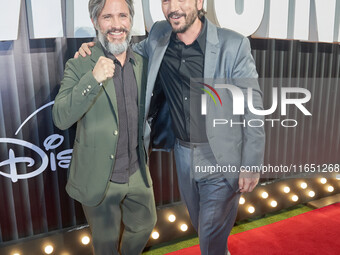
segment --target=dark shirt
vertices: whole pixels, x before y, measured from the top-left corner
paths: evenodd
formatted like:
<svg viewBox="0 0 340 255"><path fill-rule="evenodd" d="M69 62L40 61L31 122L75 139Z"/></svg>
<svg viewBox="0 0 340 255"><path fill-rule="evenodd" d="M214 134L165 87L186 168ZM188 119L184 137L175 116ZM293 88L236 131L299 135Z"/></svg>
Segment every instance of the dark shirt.
<svg viewBox="0 0 340 255"><path fill-rule="evenodd" d="M115 65L115 72L113 78L115 88L118 110L118 116L119 120L118 131L113 135L118 135L118 140L114 166L111 181L119 183L127 183L131 175L136 172L139 167L137 150L138 142L138 90L133 68L135 59L129 46L124 66L110 53L104 50L106 56L114 61Z"/></svg>
<svg viewBox="0 0 340 255"><path fill-rule="evenodd" d="M196 40L191 45L186 45L178 39L175 33L172 33L169 44L161 64L158 76L158 82L160 83L170 108L170 113L172 120L175 136L183 141L200 143L208 141L206 134L205 121L205 116L201 114L201 96L204 92L200 89L204 86L198 83L194 83L190 84L190 79L203 78L204 72L204 59L207 30L207 23L204 18L202 19L203 25L202 29Z"/></svg>

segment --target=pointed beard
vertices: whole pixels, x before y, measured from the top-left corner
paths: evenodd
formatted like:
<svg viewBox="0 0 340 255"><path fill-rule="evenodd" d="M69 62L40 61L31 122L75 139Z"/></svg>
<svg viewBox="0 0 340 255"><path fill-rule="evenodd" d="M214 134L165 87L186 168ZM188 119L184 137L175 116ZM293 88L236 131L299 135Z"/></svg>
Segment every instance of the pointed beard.
<svg viewBox="0 0 340 255"><path fill-rule="evenodd" d="M120 43L110 42L104 34L98 29L98 39L102 45L106 50L107 51L114 55L119 55L127 50L131 39L131 35L130 32L127 32L127 34L126 39L122 42Z"/></svg>

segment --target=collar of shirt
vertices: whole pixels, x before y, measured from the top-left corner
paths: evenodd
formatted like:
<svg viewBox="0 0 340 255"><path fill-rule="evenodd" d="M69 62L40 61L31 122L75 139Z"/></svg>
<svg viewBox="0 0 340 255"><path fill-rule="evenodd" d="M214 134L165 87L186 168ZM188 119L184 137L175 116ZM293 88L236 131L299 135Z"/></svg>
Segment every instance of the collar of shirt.
<svg viewBox="0 0 340 255"><path fill-rule="evenodd" d="M126 52L126 59L133 64L135 64L136 60L130 45L129 45ZM102 44L101 45L101 46L104 52L105 56L106 57L112 59L116 64L120 64L119 60L112 54L106 50Z"/></svg>
<svg viewBox="0 0 340 255"><path fill-rule="evenodd" d="M205 17L202 17L201 21L203 24L203 25L202 29L200 33L196 39L191 45L192 45L196 42L197 42L203 54L205 53L206 40L207 32L207 23ZM171 40L176 43L184 43L178 39L176 33L172 32L171 36Z"/></svg>

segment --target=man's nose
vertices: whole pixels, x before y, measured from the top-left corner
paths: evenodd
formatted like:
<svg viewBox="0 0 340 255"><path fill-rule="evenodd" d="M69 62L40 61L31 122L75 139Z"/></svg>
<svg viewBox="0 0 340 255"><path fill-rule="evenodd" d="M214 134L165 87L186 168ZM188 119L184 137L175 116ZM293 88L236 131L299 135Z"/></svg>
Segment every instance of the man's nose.
<svg viewBox="0 0 340 255"><path fill-rule="evenodd" d="M121 27L121 23L119 17L115 16L113 16L111 20L111 27L113 28L117 28Z"/></svg>
<svg viewBox="0 0 340 255"><path fill-rule="evenodd" d="M179 10L179 4L178 0L171 0L170 3L170 12L174 12Z"/></svg>

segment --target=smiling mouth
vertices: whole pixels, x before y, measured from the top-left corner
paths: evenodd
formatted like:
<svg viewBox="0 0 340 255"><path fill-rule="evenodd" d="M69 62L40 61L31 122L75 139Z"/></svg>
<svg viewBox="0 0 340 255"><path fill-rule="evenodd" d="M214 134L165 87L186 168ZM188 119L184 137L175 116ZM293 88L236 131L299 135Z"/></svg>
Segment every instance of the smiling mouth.
<svg viewBox="0 0 340 255"><path fill-rule="evenodd" d="M123 34L125 32L122 31L120 32L109 32L108 34L115 36L118 36Z"/></svg>
<svg viewBox="0 0 340 255"><path fill-rule="evenodd" d="M111 37L121 37L125 32L126 34L127 30L123 28L119 29L114 29L107 31L107 35Z"/></svg>
<svg viewBox="0 0 340 255"><path fill-rule="evenodd" d="M170 13L168 16L169 19L177 20L180 19L180 18L185 16L185 14Z"/></svg>

